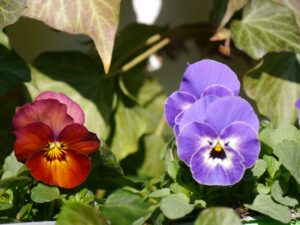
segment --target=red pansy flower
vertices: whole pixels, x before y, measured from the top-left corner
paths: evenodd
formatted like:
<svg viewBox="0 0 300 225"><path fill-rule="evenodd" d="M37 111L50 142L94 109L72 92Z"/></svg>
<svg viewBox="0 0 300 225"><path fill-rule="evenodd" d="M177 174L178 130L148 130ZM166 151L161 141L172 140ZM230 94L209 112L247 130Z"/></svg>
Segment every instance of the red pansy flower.
<svg viewBox="0 0 300 225"><path fill-rule="evenodd" d="M17 110L16 114L13 119L13 130L17 138L14 147L15 156L19 161L24 162L34 178L50 185L55 185L66 188L72 188L82 183L88 175L91 166L88 155L96 151L100 147L100 142L96 135L90 132L83 126L84 120L84 113L78 104L62 93L48 92L44 92L37 97L32 104L27 104Z"/></svg>

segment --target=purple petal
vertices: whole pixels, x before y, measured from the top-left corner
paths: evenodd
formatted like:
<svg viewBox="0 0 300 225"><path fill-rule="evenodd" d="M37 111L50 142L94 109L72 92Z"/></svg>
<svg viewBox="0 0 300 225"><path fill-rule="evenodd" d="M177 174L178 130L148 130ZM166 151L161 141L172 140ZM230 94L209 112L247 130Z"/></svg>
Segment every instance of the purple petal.
<svg viewBox="0 0 300 225"><path fill-rule="evenodd" d="M241 156L236 152L230 149L226 150L226 158L222 160L217 158L210 158L211 149L207 148L208 147L203 147L191 157L190 168L192 173L195 180L201 184L210 185L220 185L224 186L227 185L231 185L238 182L242 177L244 173L245 169L241 162L243 160Z"/></svg>
<svg viewBox="0 0 300 225"><path fill-rule="evenodd" d="M222 141L225 145L225 149L230 148L239 153L243 158L244 159L242 163L247 168L249 168L254 165L258 157L260 150L260 143L257 137L257 134L254 128L243 122L236 122L231 124L222 130L221 135L221 139Z"/></svg>
<svg viewBox="0 0 300 225"><path fill-rule="evenodd" d="M60 104L57 100L51 99L41 100L35 101L31 104L27 104L17 110L16 114L13 119L12 123L14 131L18 130L24 127L28 124L35 122L40 122L44 123L50 127L53 131L55 136L57 136L63 128L72 123L74 123L73 119L67 114L67 108L65 104Z"/></svg>
<svg viewBox="0 0 300 225"><path fill-rule="evenodd" d="M192 104L196 101L195 97L187 92L178 91L174 93L169 97L168 98L165 103L165 116L166 120L171 127L173 128L175 124L175 117L181 112L188 108Z"/></svg>
<svg viewBox="0 0 300 225"><path fill-rule="evenodd" d="M197 122L192 122L183 127L182 132L181 132L177 142L178 150L177 152L180 159L186 163L188 165L190 164L190 160L193 154L198 151L198 150L204 146L209 146L207 147L211 148L211 144L215 142L217 138L217 135L213 127L212 127L208 124Z"/></svg>
<svg viewBox="0 0 300 225"><path fill-rule="evenodd" d="M185 125L193 121L203 122L206 118L206 112L209 105L217 99L219 98L218 96L208 95L210 96L206 96L198 100L193 104L186 110L182 112L182 116L180 113L176 118L175 121L179 126L177 130L178 133L177 134L175 129L175 134L178 135L181 131L184 125Z"/></svg>
<svg viewBox="0 0 300 225"><path fill-rule="evenodd" d="M300 98L296 101L295 105L300 111Z"/></svg>
<svg viewBox="0 0 300 225"><path fill-rule="evenodd" d="M213 60L205 59L188 66L183 76L183 79L180 86L180 91L186 91L192 94L198 99L201 97L203 92L208 86L218 84L223 86L233 91L234 95L238 95L240 87L240 83L235 73L227 66L221 63L217 62Z"/></svg>
<svg viewBox="0 0 300 225"><path fill-rule="evenodd" d="M208 106L206 114L207 114L206 122L212 125L216 130L219 135L223 129L227 126L233 122L240 121L247 123L255 129L256 133L258 133L259 127L259 121L253 109L249 103L245 100L239 97L233 96L234 97L228 96L230 97L224 97L217 99Z"/></svg>
<svg viewBox="0 0 300 225"><path fill-rule="evenodd" d="M220 97L229 96L234 96L234 93L229 89L221 85L211 85L207 87L203 92L201 98L208 95L215 95Z"/></svg>
<svg viewBox="0 0 300 225"><path fill-rule="evenodd" d="M85 120L85 118L84 113L79 105L69 97L62 93L58 93L50 91L46 91L48 92L44 92L37 96L34 101L45 99L55 99L61 103L66 105L67 107L67 114L71 116L74 120L75 123L83 124Z"/></svg>

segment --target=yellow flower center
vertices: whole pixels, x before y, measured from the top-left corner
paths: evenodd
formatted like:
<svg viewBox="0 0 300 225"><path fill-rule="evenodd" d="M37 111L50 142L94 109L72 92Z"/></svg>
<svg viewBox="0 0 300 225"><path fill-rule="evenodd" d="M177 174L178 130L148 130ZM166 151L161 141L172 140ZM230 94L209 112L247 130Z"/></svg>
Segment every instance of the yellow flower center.
<svg viewBox="0 0 300 225"><path fill-rule="evenodd" d="M220 145L218 141L214 148L214 151L219 152L221 152L223 150L221 145Z"/></svg>
<svg viewBox="0 0 300 225"><path fill-rule="evenodd" d="M65 150L65 145L63 143L57 142L50 142L52 143L48 143L44 150L46 150L45 154L44 155L47 161L60 160L64 160L65 158L66 151Z"/></svg>

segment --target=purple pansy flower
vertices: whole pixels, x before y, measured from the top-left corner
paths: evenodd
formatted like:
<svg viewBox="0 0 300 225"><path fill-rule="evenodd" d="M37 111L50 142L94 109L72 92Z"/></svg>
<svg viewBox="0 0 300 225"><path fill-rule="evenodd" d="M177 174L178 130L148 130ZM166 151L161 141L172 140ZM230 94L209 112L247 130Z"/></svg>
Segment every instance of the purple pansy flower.
<svg viewBox="0 0 300 225"><path fill-rule="evenodd" d="M176 117L182 112L188 108L199 99L209 95L213 95L221 97L228 96L237 96L239 93L240 83L235 73L227 66L221 63L217 62L213 60L206 59L195 63L188 66L183 76L179 91L172 94L167 100L165 104L165 116L168 123L174 129Z"/></svg>
<svg viewBox="0 0 300 225"><path fill-rule="evenodd" d="M177 139L178 153L179 158L187 164L190 168L194 178L198 183L209 185L231 185L239 181L242 177L246 168L252 167L255 163L258 157L260 149L260 143L257 137L259 126L259 122L257 116L248 102L239 97L233 96L224 97L206 96L195 103L188 109L182 113L180 120L178 120L180 132Z"/></svg>
<svg viewBox="0 0 300 225"><path fill-rule="evenodd" d="M300 127L300 98L296 101L295 105L298 109L299 110L298 119L298 123Z"/></svg>

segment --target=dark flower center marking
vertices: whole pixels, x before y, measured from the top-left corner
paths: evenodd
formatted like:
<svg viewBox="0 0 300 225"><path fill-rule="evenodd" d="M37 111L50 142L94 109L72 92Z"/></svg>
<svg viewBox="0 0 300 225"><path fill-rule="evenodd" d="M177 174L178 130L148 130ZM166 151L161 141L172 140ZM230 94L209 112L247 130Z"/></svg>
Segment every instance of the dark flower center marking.
<svg viewBox="0 0 300 225"><path fill-rule="evenodd" d="M44 149L45 150L44 159L48 161L49 162L51 162L55 160L64 161L66 161L66 154L65 147L64 143L54 142L47 144Z"/></svg>
<svg viewBox="0 0 300 225"><path fill-rule="evenodd" d="M224 150L220 144L218 143L220 142L218 142L211 151L210 154L210 158L216 159L214 158L222 159L222 160L226 158L226 154Z"/></svg>

